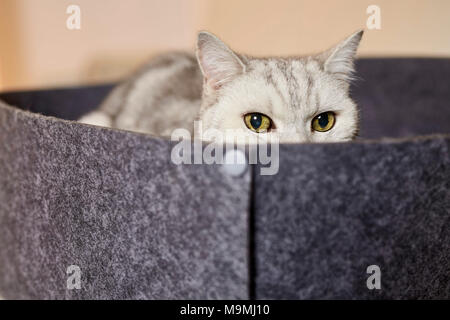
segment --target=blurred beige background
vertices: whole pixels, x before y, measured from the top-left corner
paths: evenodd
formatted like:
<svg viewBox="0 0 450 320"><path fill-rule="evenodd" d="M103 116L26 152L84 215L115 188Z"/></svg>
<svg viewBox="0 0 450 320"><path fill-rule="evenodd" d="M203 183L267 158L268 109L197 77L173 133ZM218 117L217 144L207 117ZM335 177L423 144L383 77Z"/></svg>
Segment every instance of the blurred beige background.
<svg viewBox="0 0 450 320"><path fill-rule="evenodd" d="M0 0L0 90L48 87L98 83L115 80L125 75L150 56L163 51L175 49L192 50L195 43L196 31L204 29L214 32L236 50L255 55L280 55L312 53L325 49L360 28L367 29L359 52L359 56L450 56L450 1L446 0L382 0L368 1L364 0L324 1L306 0L74 0ZM369 5L378 5L381 10L381 30L368 30L365 24L369 16L365 11ZM65 12L70 4L77 4L81 10L81 30L69 30L65 25L70 15Z"/></svg>

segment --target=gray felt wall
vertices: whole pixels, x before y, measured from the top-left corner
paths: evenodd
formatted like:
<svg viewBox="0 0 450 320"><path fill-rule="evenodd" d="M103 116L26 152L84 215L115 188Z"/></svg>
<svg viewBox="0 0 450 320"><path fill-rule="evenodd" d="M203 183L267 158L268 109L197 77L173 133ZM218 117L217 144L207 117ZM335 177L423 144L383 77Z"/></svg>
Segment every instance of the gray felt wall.
<svg viewBox="0 0 450 320"><path fill-rule="evenodd" d="M0 295L6 298L101 299L215 298L239 299L396 298L450 298L450 61L446 59L376 59L357 61L358 76L362 79L351 89L363 112L361 138L352 143L280 146L280 172L272 176L260 176L258 166L252 166L240 177L231 176L219 165L175 165L170 160L171 142L147 135L84 125L69 121L94 108L112 86L7 93L1 94L0 111ZM381 270L381 290L369 290L366 285L368 265L378 265ZM67 267L77 265L81 270L81 290L67 290Z"/></svg>

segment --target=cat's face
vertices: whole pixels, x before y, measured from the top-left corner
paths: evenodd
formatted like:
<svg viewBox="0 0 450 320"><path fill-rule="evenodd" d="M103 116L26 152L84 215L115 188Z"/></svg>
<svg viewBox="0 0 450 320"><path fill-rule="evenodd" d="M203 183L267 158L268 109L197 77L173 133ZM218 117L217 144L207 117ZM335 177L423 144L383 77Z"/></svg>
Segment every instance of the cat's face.
<svg viewBox="0 0 450 320"><path fill-rule="evenodd" d="M353 59L363 32L354 34L335 47L319 55L301 58L274 58L260 59L237 55L215 36L201 32L199 36L197 55L200 66L204 75L204 85L202 106L200 114L204 131L212 128L225 133L229 129L238 130L239 134L269 138L274 135L279 142L334 142L351 140L356 134L358 127L358 112L356 104L348 96L349 84L353 70Z"/></svg>

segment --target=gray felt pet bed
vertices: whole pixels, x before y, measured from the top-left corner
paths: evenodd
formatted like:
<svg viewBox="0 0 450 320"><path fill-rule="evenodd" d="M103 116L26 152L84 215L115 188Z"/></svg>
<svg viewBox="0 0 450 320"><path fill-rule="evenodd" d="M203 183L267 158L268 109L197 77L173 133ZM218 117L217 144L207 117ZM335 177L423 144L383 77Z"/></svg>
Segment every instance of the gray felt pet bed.
<svg viewBox="0 0 450 320"><path fill-rule="evenodd" d="M171 141L147 135L85 125L70 121L94 108L112 87L106 86L9 93L1 94L0 111L0 296L7 298L101 299L220 298L230 299L385 298L450 298L450 59L375 59L357 61L357 75L362 79L351 90L362 111L361 139L350 143L305 145L281 145L280 150L280 172L275 176L260 176L258 165L250 166L243 176L231 176L219 165L175 165L170 161ZM366 268L375 264L381 269L381 289L368 290ZM71 264L81 269L81 289L67 289Z"/></svg>

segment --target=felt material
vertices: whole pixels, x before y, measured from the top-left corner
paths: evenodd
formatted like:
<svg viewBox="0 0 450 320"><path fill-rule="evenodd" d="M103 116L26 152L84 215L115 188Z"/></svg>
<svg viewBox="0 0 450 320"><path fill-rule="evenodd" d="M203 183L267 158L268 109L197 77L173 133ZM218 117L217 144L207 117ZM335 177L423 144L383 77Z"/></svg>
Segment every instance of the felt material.
<svg viewBox="0 0 450 320"><path fill-rule="evenodd" d="M115 130L103 129L36 115L13 109L0 102L0 295L5 298L98 299L166 299L171 298L214 299L223 298L244 299L248 297L247 239L247 219L249 187L249 174L239 177L230 177L219 166L197 165L176 166L170 160L171 144L167 141L149 136ZM66 290L67 268L71 265L80 266L82 273L81 290Z"/></svg>
<svg viewBox="0 0 450 320"><path fill-rule="evenodd" d="M372 139L383 137L412 137L422 135L445 133L450 133L449 115L450 103L450 59L431 59L419 58L409 59L362 59L356 61L356 76L358 80L353 83L351 94L361 109L361 116L360 137Z"/></svg>
<svg viewBox="0 0 450 320"><path fill-rule="evenodd" d="M95 109L101 102L107 94L114 86L113 84L107 84L85 87L61 88L42 90L37 90L14 92L5 92L0 94L1 100L13 106L17 106L22 109L32 112L55 117L67 120L77 120L84 114Z"/></svg>
<svg viewBox="0 0 450 320"><path fill-rule="evenodd" d="M387 143L349 143L343 144L283 146L280 150L280 172L275 176L254 175L254 245L255 297L261 299L345 299L360 298L411 299L450 298L450 135ZM381 271L381 290L368 290L366 282L370 275L365 272L369 265L378 265Z"/></svg>
<svg viewBox="0 0 450 320"><path fill-rule="evenodd" d="M449 102L450 59L369 59L357 61L358 76L364 80L352 87L352 95L359 103L362 115L361 138L404 137L400 140L386 139L335 144L280 146L280 172L273 176L260 176L257 165L240 177L229 176L220 166L196 165L174 165L170 160L171 142L148 135L85 125L42 116L35 113L71 120L94 108L110 89L111 85L81 88L2 93L0 98L15 108L0 102L0 295L6 298L106 299L211 298L450 298L450 235ZM381 267L381 291L369 291L366 286L366 267L373 264ZM82 272L82 290L66 290L67 268L78 264Z"/></svg>

